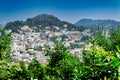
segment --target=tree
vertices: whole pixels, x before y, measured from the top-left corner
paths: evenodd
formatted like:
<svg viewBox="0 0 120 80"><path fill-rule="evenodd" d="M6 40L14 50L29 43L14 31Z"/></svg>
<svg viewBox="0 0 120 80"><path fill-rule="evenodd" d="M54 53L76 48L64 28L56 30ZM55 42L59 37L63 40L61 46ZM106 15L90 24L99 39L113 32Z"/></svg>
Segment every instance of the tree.
<svg viewBox="0 0 120 80"><path fill-rule="evenodd" d="M98 80L100 79L104 80L105 76L108 80L109 79L115 80L118 79L118 74L117 70L118 72L118 67L120 67L120 63L118 58L114 55L114 52L108 51L106 51L103 47L97 46L91 46L89 51L84 51L83 54L83 60L84 64L82 65L85 65L81 67L82 69L81 68L83 76L81 76L81 78L86 79Z"/></svg>
<svg viewBox="0 0 120 80"><path fill-rule="evenodd" d="M46 71L44 66L41 65L43 64L41 64L35 59L33 59L31 63L29 63L28 67L29 73L30 71L33 75L33 77L32 75L33 79L44 79L45 77Z"/></svg>
<svg viewBox="0 0 120 80"><path fill-rule="evenodd" d="M120 59L119 54L120 56L119 52L120 48L119 47L119 30L116 30L111 33L110 36L105 36L102 31L103 30L99 30L95 36L89 39L89 40L90 41L92 45L89 49L91 50L84 51L83 54L83 58L84 66L81 67L83 71L82 71L84 75L84 76L81 77L84 79L101 79L103 80L105 78L114 80L118 80L119 76L120 75L118 69L119 71L120 65ZM89 74L88 76L86 75Z"/></svg>
<svg viewBox="0 0 120 80"><path fill-rule="evenodd" d="M52 68L50 69L53 71L49 73L51 74L59 79L66 80L66 79L69 80L77 79L79 76L78 77L79 72L78 74L79 70L78 69L80 65L80 61L78 57L69 53L66 49L66 48L62 43L58 42L56 42L54 48L55 49L51 49L51 48L47 46L47 47L44 54L49 57L49 58L48 62L49 60L48 67ZM54 74L53 72L54 70Z"/></svg>
<svg viewBox="0 0 120 80"><path fill-rule="evenodd" d="M11 39L10 34L1 34L0 37L0 79L8 79L10 77L10 73L8 69L9 69L8 62L9 59L10 61L10 57L11 51L10 53L11 47L10 49L10 44L12 37ZM3 33L4 30L2 29L0 29L0 33Z"/></svg>
<svg viewBox="0 0 120 80"><path fill-rule="evenodd" d="M11 51L10 45L12 38L11 39L10 34L1 34L0 39L0 60L7 59L10 57L10 52L11 54L10 49ZM2 31L4 30L0 30L1 31ZM1 32L1 33L2 33L3 32Z"/></svg>

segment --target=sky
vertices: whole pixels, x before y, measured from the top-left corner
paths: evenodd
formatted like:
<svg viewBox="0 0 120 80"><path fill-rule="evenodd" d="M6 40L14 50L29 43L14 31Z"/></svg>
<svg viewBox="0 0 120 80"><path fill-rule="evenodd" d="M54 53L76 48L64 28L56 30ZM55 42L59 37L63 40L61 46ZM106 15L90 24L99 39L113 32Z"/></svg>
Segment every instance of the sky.
<svg viewBox="0 0 120 80"><path fill-rule="evenodd" d="M74 23L83 18L96 19L111 19L115 20L120 21L120 0L0 0L0 24L4 24L11 21L20 20L24 20L24 22L27 18L31 18L38 15L46 13L52 15L56 16L57 17L63 21L67 21L73 23Z"/></svg>

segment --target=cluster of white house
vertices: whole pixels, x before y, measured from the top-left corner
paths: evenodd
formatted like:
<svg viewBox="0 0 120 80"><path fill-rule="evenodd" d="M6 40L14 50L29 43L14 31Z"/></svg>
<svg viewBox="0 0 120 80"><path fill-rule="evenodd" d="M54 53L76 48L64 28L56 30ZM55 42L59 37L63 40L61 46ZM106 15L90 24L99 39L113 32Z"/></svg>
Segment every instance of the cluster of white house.
<svg viewBox="0 0 120 80"><path fill-rule="evenodd" d="M58 31L54 32L49 30L50 29L47 29L37 32L33 29L28 26L23 26L19 31L18 29L18 33L12 33L11 35L13 38L11 45L12 53L13 53L12 57L17 60L19 61L22 60L26 62L27 63L29 63L32 59L36 57L40 62L40 63L44 63L43 64L47 62L46 59L47 57L42 54L44 49L44 46L47 45L51 46L52 47L54 46L54 42L51 41L50 38L56 37L57 40L60 41L62 40L62 37L60 36L66 35L64 36L68 36L64 39L63 44L64 42L66 47L70 46L70 43L75 43L75 40L79 40L83 37L82 36L86 35L90 36L90 30L85 30L84 32L74 31L68 31L65 29ZM73 54L81 54L82 49L78 48L74 49L72 49L69 51ZM59 27L55 27L58 29L59 29Z"/></svg>

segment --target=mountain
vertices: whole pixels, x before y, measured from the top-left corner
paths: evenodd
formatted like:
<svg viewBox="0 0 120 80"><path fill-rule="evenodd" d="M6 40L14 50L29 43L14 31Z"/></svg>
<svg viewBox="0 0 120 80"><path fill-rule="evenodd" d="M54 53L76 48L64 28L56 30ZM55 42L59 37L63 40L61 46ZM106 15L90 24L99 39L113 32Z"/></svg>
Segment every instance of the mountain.
<svg viewBox="0 0 120 80"><path fill-rule="evenodd" d="M81 28L78 28L74 25L68 22L64 21L62 21L56 17L52 15L45 14L41 14L41 15L36 16L32 18L28 18L27 20L23 22L24 21L18 21L10 22L5 25L5 29L10 29L14 32L15 32L22 27L22 26L27 25L31 28L37 27L36 28L36 30L43 30L47 28L52 29L50 30L55 30L55 27L58 27L60 29L75 30L79 30Z"/></svg>
<svg viewBox="0 0 120 80"><path fill-rule="evenodd" d="M120 22L118 21L107 19L109 20L100 20L86 19L82 19L75 23L76 26L82 26L90 28L94 28L95 29L99 26L103 26L105 28L115 28L120 25Z"/></svg>

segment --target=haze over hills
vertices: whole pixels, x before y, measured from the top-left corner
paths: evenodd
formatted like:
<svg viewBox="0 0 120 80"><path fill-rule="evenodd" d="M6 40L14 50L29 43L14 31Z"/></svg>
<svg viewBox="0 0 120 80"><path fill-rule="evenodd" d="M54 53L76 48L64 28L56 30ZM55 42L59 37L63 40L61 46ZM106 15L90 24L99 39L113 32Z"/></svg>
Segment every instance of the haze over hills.
<svg viewBox="0 0 120 80"><path fill-rule="evenodd" d="M82 26L90 28L95 28L99 26L103 26L105 28L115 28L120 25L120 22L118 21L108 19L104 20L100 20L86 19L82 19L75 23L76 26Z"/></svg>

